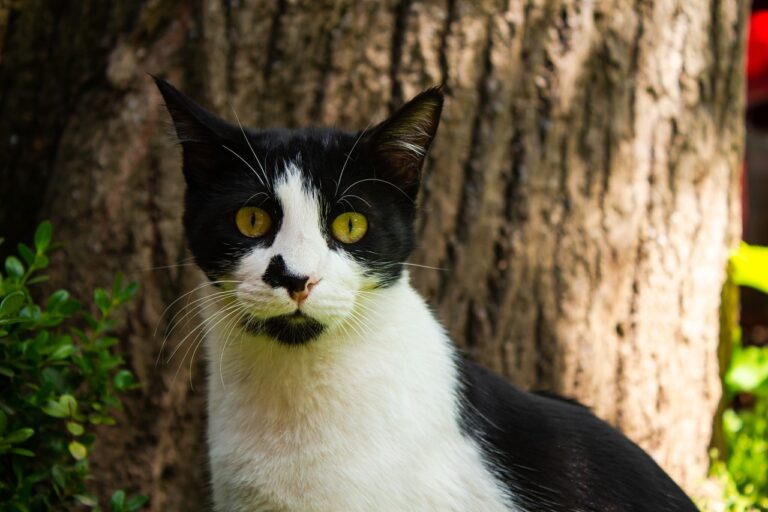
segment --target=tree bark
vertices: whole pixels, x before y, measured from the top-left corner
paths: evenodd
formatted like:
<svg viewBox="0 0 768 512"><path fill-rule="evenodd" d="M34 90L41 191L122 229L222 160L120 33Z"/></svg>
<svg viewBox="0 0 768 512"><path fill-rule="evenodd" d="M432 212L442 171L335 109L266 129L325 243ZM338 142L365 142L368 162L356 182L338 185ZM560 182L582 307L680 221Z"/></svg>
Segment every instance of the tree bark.
<svg viewBox="0 0 768 512"><path fill-rule="evenodd" d="M692 491L706 472L713 416L721 392L718 377L718 308L728 250L739 236L738 171L742 152L743 60L747 3L715 0L600 1L580 0L505 2L387 0L379 2L285 0L244 2L147 0L121 3L81 2L59 12L48 2L20 2L3 14L0 98L14 124L0 123L1 150L27 156L2 161L15 197L41 190L37 204L16 204L26 219L49 215L67 247L67 263L55 281L85 296L119 270L142 283L141 293L125 316L123 350L144 387L128 399L119 426L104 430L93 463L101 496L120 486L151 495L151 510L197 510L207 501L203 415L204 376L198 360L183 357L187 343L170 364L156 366L167 321L186 300L162 310L202 279L187 258L180 221L183 179L159 96L145 72L161 74L219 114L259 127L329 124L360 130L423 88L444 82L448 96L443 121L425 170L419 225L420 241L413 262L411 276L465 353L524 387L551 390L580 399L643 446L680 482ZM50 60L28 58L44 39L61 69L52 85L45 76ZM42 20L58 14L77 20L51 35ZM90 72L76 93L53 92L58 81L69 91L80 67ZM45 142L37 154L34 139L9 137L18 123ZM168 337L171 350L189 334L194 321ZM6 232L19 218L0 207L0 221ZM38 106L30 124L21 98Z"/></svg>

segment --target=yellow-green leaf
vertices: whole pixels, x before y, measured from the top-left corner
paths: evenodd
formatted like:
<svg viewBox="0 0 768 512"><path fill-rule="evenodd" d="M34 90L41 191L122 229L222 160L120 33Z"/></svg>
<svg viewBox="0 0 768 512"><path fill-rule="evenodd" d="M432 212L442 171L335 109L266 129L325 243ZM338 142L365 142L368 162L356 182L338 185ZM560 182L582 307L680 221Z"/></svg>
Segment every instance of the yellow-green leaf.
<svg viewBox="0 0 768 512"><path fill-rule="evenodd" d="M80 443L76 441L69 442L68 448L71 455L77 460L81 460L87 456L87 450L85 446Z"/></svg>
<svg viewBox="0 0 768 512"><path fill-rule="evenodd" d="M732 254L730 259L732 278L735 284L742 286L747 286L768 293L768 247L752 246L742 242L737 251Z"/></svg>
<svg viewBox="0 0 768 512"><path fill-rule="evenodd" d="M83 434L84 433L84 429L82 425L78 423L74 422L68 422L67 424L67 428L70 433L75 436L79 436Z"/></svg>

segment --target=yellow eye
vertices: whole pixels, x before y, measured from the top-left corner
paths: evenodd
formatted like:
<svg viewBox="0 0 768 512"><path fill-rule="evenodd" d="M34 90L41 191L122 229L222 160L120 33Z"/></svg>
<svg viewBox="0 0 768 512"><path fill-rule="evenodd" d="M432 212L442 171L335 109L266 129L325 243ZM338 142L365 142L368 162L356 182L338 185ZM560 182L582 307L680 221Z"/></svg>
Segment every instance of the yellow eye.
<svg viewBox="0 0 768 512"><path fill-rule="evenodd" d="M345 212L335 218L331 226L333 236L342 243L349 244L359 241L367 232L368 224L366 217L361 214L352 212Z"/></svg>
<svg viewBox="0 0 768 512"><path fill-rule="evenodd" d="M272 224L272 220L268 213L261 208L248 206L241 208L236 215L236 224L239 231L245 236L253 238L264 236L270 229Z"/></svg>

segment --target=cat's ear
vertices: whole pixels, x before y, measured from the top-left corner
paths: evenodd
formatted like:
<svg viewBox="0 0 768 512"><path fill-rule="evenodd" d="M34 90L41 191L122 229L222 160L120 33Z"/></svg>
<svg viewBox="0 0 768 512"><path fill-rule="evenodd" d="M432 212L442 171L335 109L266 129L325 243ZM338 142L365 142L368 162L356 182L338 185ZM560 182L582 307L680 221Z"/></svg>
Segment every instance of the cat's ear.
<svg viewBox="0 0 768 512"><path fill-rule="evenodd" d="M166 81L152 76L164 100L167 109L171 116L178 139L183 149L184 173L188 181L208 177L215 169L221 149L221 142L226 136L228 124L207 111L187 97Z"/></svg>
<svg viewBox="0 0 768 512"><path fill-rule="evenodd" d="M392 181L415 196L420 182L422 165L438 128L444 97L441 87L434 87L421 93L400 108L387 119L371 130L366 138L366 145L373 154L377 172L384 171L386 179Z"/></svg>

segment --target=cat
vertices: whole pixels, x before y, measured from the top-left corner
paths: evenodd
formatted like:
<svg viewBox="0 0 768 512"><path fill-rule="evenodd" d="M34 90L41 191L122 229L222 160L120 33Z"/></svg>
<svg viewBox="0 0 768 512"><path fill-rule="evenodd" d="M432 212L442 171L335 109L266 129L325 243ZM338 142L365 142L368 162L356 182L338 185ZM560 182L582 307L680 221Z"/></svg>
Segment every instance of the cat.
<svg viewBox="0 0 768 512"><path fill-rule="evenodd" d="M204 298L208 376L208 439L214 510L221 512L310 512L695 511L695 505L645 452L578 403L553 396L521 391L492 373L461 358L442 326L409 282L406 262L415 245L416 202L423 163L437 130L444 100L441 88L426 89L375 127L355 133L326 128L247 130L209 113L162 79L155 78L181 144L186 191L183 222L191 253L215 290Z"/></svg>

